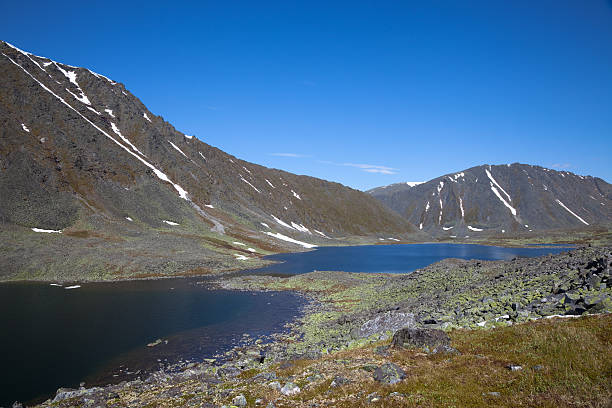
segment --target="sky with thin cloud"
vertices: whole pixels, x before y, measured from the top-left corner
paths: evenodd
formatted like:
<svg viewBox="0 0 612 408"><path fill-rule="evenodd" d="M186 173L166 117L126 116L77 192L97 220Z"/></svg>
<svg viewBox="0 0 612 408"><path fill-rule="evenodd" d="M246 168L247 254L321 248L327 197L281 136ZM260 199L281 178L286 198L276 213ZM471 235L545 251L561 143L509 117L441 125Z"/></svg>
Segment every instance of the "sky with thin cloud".
<svg viewBox="0 0 612 408"><path fill-rule="evenodd" d="M537 0L490 1L382 2L148 2L146 7L135 3L110 0L101 2L4 2L0 38L22 49L72 65L86 67L122 83L150 109L179 130L238 157L262 165L339 182L361 190L397 182L426 180L482 164L525 163L601 177L612 183L612 2L604 0L575 1Z"/></svg>

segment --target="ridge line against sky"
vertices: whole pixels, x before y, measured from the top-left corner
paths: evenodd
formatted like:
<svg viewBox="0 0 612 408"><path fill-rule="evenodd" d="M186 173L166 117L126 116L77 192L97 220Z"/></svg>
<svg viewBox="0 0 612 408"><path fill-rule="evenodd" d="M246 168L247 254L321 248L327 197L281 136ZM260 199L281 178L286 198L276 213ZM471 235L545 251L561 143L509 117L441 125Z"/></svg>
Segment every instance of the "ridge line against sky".
<svg viewBox="0 0 612 408"><path fill-rule="evenodd" d="M338 182L362 190L408 180L426 180L486 163L527 163L612 180L612 114L612 1L598 0L583 2L542 0L536 3L519 0L506 3L441 1L434 4L381 2L375 6L358 3L240 3L230 6L217 3L153 3L142 4L109 1L103 4L20 2L4 4L6 20L0 29L0 38L24 50L72 65L87 67L123 84L154 113L162 116L180 130L240 158L263 165ZM118 18L108 19L108 9Z"/></svg>

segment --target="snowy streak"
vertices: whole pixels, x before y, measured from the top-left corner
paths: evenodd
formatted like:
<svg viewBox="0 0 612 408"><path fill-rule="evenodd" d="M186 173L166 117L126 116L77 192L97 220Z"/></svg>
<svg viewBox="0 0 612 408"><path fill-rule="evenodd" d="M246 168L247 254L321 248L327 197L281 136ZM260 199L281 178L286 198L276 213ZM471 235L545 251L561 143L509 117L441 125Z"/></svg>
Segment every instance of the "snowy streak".
<svg viewBox="0 0 612 408"><path fill-rule="evenodd" d="M175 144L168 140L168 141L172 146L175 149L179 152L185 157L188 158L186 154L177 146Z"/></svg>
<svg viewBox="0 0 612 408"><path fill-rule="evenodd" d="M313 248L317 247L317 245L311 244L294 239L286 236L279 233L267 232L263 232L264 234L277 238L277 239L289 242L300 245L306 248Z"/></svg>
<svg viewBox="0 0 612 408"><path fill-rule="evenodd" d="M488 169L485 169L485 171L488 177L494 185L502 191L506 196L510 202L512 201L509 195L496 181L491 174Z"/></svg>
<svg viewBox="0 0 612 408"><path fill-rule="evenodd" d="M62 230L55 230L45 229L35 228L31 228L32 231L42 233L62 233Z"/></svg>
<svg viewBox="0 0 612 408"><path fill-rule="evenodd" d="M493 183L490 183L490 186L493 192L506 207L509 208L513 216L516 218L516 216L517 212L515 208L510 205L501 195L498 190L494 187Z"/></svg>
<svg viewBox="0 0 612 408"><path fill-rule="evenodd" d="M120 130L115 123L111 122L111 126L113 131L126 143L135 151L146 157L143 153L138 150L130 141L121 134Z"/></svg>
<svg viewBox="0 0 612 408"><path fill-rule="evenodd" d="M561 202L560 200L556 199L556 202L571 214L579 220L586 225L589 225L585 220L580 217Z"/></svg>
<svg viewBox="0 0 612 408"><path fill-rule="evenodd" d="M239 174L240 179L244 182L250 186L256 191L259 193L261 193L260 190L258 190L255 186L245 179L240 175Z"/></svg>
<svg viewBox="0 0 612 408"><path fill-rule="evenodd" d="M315 229L314 228L314 232L328 239L332 239L326 235L322 232Z"/></svg>
<svg viewBox="0 0 612 408"><path fill-rule="evenodd" d="M291 223L292 227L297 230L301 232L307 233L312 235L312 234L309 230L309 229L304 226L303 225L292 222Z"/></svg>
<svg viewBox="0 0 612 408"><path fill-rule="evenodd" d="M281 220L273 215L271 215L274 220L279 224L285 227L290 229L294 229L293 227Z"/></svg>

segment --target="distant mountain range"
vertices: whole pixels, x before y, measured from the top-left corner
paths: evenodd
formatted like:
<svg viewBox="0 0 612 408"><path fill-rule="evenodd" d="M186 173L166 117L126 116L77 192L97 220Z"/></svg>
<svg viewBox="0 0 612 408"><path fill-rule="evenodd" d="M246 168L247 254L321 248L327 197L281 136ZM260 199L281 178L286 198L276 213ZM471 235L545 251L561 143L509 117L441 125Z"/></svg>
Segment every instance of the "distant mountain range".
<svg viewBox="0 0 612 408"><path fill-rule="evenodd" d="M138 240L129 257L117 249L103 261L93 260L71 275L90 277L104 269L114 270L120 276L147 272L163 274L193 271L203 264L213 268L231 267L231 260L247 261L255 256L273 252L308 248L347 236L379 236L401 238L418 232L414 226L367 194L336 183L268 168L241 160L177 130L160 116L155 115L121 84L85 68L79 68L28 53L4 42L0 42L0 204L0 221L5 232L1 239L13 249L0 254L4 268L0 276L29 279L36 277L63 276L57 271L50 272L43 262L24 259L22 254L40 251L40 245L28 244L44 239L44 245L55 248L57 259L41 254L52 265L60 261L67 245L87 251L80 259L96 257L97 252L85 250L93 245L100 245L99 253L110 251L111 243L128 239L127 246ZM170 255L177 245L189 247L182 257ZM160 247L151 253L148 242L154 242ZM167 256L179 264L169 267ZM63 264L64 269L75 269L73 265Z"/></svg>
<svg viewBox="0 0 612 408"><path fill-rule="evenodd" d="M490 233L500 234L566 228L586 227L592 225L608 225L612 223L612 185L597 177L577 175L567 171L557 171L537 166L516 163L505 165L483 165L442 176L421 184L403 183L372 189L367 192L415 225L420 229L436 236L464 237Z"/></svg>

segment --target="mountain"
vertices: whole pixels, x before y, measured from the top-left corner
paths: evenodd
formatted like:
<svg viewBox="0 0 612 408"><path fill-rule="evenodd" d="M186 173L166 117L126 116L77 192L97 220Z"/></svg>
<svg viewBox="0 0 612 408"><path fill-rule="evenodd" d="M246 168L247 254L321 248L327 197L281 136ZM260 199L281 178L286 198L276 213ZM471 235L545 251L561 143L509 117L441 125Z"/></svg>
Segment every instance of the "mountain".
<svg viewBox="0 0 612 408"><path fill-rule="evenodd" d="M417 185L423 184L425 182L404 182L400 183L396 183L385 186L377 187L370 190L366 191L366 193L376 196L381 195L387 195L406 190Z"/></svg>
<svg viewBox="0 0 612 408"><path fill-rule="evenodd" d="M439 236L459 236L493 233L500 234L566 228L585 227L591 225L607 225L612 223L612 185L597 177L577 175L566 171L557 171L537 166L516 163L505 165L482 165L458 172L445 175L415 186L400 183L384 188L378 188L368 191L371 195L423 230Z"/></svg>
<svg viewBox="0 0 612 408"><path fill-rule="evenodd" d="M331 244L348 236L405 236L417 232L415 227L368 195L339 184L268 168L238 159L194 137L181 133L161 117L154 114L122 84L87 69L61 63L23 51L5 42L0 42L0 196L0 241L5 249L0 254L4 267L0 273L0 279L98 279L202 273L256 264L259 255Z"/></svg>

